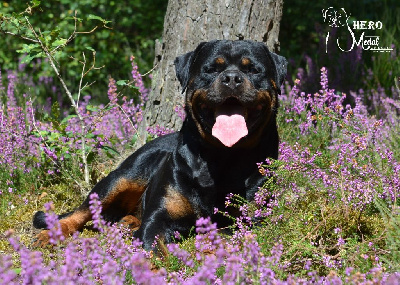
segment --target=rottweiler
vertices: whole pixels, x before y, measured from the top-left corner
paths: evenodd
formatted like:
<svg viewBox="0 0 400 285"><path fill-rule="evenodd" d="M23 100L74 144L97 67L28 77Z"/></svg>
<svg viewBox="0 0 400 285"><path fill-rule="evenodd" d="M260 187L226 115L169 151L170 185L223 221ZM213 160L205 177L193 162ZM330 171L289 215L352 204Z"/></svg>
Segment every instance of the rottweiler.
<svg viewBox="0 0 400 285"><path fill-rule="evenodd" d="M238 194L250 201L263 183L263 177L258 171L257 162L262 162L268 157L277 159L279 140L276 121L278 105L278 95L287 71L287 62L285 58L269 51L263 43L246 40L216 40L200 43L195 50L178 57L174 61L177 77L182 87L182 93L186 92L185 103L186 117L180 131L160 137L146 144L130 156L115 170L95 185L91 192L98 193L102 206L102 214L105 220L112 222L124 221L137 226L133 235L141 240L145 249L151 250L156 236L166 243L172 242L176 231L183 235L187 235L198 218L211 216L220 228L228 224L227 218L213 213L215 208L225 211L225 198L230 193ZM88 197L76 210L59 216L62 231L65 236L82 229L91 218ZM37 228L46 229L45 215L43 212L37 212L33 219L33 225ZM38 236L37 243L46 242L48 238L47 231L42 231Z"/></svg>

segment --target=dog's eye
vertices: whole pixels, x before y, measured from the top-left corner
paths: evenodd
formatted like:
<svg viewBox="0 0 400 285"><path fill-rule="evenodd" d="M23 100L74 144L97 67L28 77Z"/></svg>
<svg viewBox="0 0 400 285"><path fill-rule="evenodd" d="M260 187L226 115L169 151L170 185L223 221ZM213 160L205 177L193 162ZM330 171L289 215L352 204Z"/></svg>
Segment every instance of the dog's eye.
<svg viewBox="0 0 400 285"><path fill-rule="evenodd" d="M254 74L258 74L260 72L257 68L253 67L250 67L249 69L249 73Z"/></svg>
<svg viewBox="0 0 400 285"><path fill-rule="evenodd" d="M259 74L261 72L255 65L251 64L243 66L242 67L242 72L249 74L254 74L252 75Z"/></svg>
<svg viewBox="0 0 400 285"><path fill-rule="evenodd" d="M253 66L249 66L249 69L248 67L247 72L253 74L257 74L261 72L257 69L257 68Z"/></svg>
<svg viewBox="0 0 400 285"><path fill-rule="evenodd" d="M210 73L208 74L216 73L218 72L217 68L213 66L210 66L205 68L205 73Z"/></svg>

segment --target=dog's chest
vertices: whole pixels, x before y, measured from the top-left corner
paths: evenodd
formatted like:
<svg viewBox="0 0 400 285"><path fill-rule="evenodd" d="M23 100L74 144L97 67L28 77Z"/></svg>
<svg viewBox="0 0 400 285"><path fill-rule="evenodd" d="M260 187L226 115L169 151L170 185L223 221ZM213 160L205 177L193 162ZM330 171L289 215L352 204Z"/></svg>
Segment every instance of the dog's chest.
<svg viewBox="0 0 400 285"><path fill-rule="evenodd" d="M257 167L256 162L249 159L244 155L218 153L204 150L200 152L190 152L190 156L184 149L185 156L181 155L182 150L177 153L178 158L175 160L179 162L179 166L174 169L179 169L179 173L174 173L180 177L184 177L185 183L182 184L187 186L189 191L199 192L199 195L211 196L220 195L222 196L231 193L245 195L247 191L259 187L261 183L262 177L259 173Z"/></svg>

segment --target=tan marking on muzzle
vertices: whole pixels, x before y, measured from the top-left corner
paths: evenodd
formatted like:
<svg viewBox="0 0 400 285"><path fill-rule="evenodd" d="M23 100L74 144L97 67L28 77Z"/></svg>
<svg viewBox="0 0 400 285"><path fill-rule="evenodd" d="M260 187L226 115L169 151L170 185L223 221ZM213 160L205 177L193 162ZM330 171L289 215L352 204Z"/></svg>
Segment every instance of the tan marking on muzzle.
<svg viewBox="0 0 400 285"><path fill-rule="evenodd" d="M272 85L274 89L278 89L278 88L274 80L270 79L272 80L270 80Z"/></svg>

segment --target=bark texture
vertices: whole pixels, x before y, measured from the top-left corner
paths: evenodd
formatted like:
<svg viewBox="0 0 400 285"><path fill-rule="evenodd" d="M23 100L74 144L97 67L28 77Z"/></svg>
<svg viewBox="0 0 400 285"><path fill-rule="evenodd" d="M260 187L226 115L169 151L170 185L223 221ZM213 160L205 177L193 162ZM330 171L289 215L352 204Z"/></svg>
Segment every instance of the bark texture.
<svg viewBox="0 0 400 285"><path fill-rule="evenodd" d="M158 125L176 130L180 128L182 121L174 110L176 106L182 106L184 97L179 84L175 76L174 59L178 56L194 49L200 42L216 39L227 39L231 40L244 39L249 39L265 43L271 51L278 52L279 48L278 36L282 12L283 0L169 0L164 22L164 30L162 40L156 42L156 52L150 98L146 105L143 120L139 132L140 144L144 143L147 127Z"/></svg>

